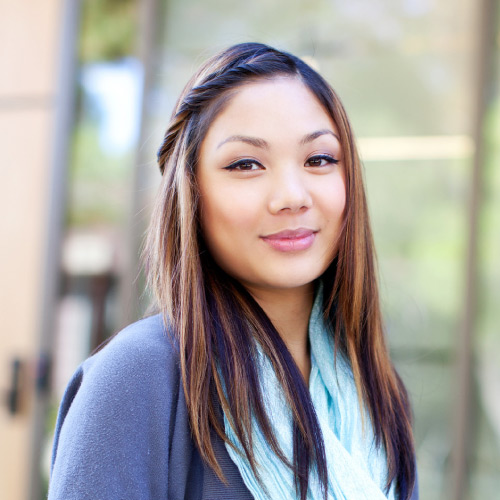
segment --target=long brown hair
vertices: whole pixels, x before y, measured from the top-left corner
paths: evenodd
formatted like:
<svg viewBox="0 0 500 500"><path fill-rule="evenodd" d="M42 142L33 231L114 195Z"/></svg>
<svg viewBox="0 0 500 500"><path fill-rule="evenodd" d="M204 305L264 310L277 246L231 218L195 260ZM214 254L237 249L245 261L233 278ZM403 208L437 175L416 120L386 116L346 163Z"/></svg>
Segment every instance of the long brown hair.
<svg viewBox="0 0 500 500"><path fill-rule="evenodd" d="M415 481L415 461L409 400L406 391L389 358L385 342L379 301L374 249L360 163L348 118L338 97L326 81L299 58L259 43L245 43L230 47L205 63L185 87L177 103L158 155L159 166L163 176L145 246L145 260L149 283L178 346L183 384L193 437L202 457L224 481L224 476L213 451L210 433L213 428L221 438L228 442L220 416L220 405L227 416L258 479L258 472L252 449L252 414L257 421L270 447L282 461L292 469L301 500L306 498L310 468L315 465L326 498L327 472L323 439L308 389L291 355L270 320L244 287L220 268L211 257L201 235L196 170L200 146L211 123L241 85L257 79L286 75L300 79L313 93L336 124L340 135L346 178L346 209L336 257L322 277L324 292L324 314L332 329L336 348L345 355L351 364L360 403L366 406L374 429L376 445L385 448L388 466L387 491L394 481L399 498L403 500L410 498ZM293 417L294 455L292 461L282 453L265 412L256 361L255 340L260 344L272 363L291 409Z"/></svg>

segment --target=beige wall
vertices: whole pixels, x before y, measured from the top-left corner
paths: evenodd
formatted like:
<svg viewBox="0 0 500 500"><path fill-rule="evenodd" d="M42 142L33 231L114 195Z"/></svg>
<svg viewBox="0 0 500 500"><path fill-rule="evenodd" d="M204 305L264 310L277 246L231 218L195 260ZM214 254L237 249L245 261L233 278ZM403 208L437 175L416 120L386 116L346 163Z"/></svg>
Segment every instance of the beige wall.
<svg viewBox="0 0 500 500"><path fill-rule="evenodd" d="M32 430L33 388L39 332L42 269L50 168L54 121L57 63L59 48L62 1L0 0L0 232L1 236L0 253L0 388L3 397L10 384L12 358L17 357L24 362L23 383L24 389L21 410L16 416L7 412L4 396L0 408L0 497L11 500L26 500L29 494Z"/></svg>

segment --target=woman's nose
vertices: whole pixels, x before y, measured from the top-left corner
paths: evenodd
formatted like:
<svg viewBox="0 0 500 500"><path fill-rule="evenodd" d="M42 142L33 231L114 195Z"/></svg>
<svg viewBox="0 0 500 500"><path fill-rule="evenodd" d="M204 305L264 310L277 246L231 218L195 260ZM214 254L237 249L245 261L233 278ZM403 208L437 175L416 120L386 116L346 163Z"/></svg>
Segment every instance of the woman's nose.
<svg viewBox="0 0 500 500"><path fill-rule="evenodd" d="M297 213L312 206L312 198L305 179L302 172L297 172L294 167L287 169L283 169L283 171L273 176L271 180L272 184L270 201L269 202L269 209L271 213L276 214L285 211L292 213Z"/></svg>

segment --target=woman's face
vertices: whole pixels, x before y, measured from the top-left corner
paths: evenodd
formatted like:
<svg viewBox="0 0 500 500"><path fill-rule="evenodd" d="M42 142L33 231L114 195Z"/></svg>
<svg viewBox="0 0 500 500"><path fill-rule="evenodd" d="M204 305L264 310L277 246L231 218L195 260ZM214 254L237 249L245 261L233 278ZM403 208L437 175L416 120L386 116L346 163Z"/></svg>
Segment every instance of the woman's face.
<svg viewBox="0 0 500 500"><path fill-rule="evenodd" d="M241 86L211 125L201 145L197 174L197 180L200 193L200 213L203 235L213 257L220 267L237 279L251 291L261 289L286 289L308 286L325 271L334 258L345 205L345 176L337 127L311 91L296 78L278 77L273 79L254 82Z"/></svg>

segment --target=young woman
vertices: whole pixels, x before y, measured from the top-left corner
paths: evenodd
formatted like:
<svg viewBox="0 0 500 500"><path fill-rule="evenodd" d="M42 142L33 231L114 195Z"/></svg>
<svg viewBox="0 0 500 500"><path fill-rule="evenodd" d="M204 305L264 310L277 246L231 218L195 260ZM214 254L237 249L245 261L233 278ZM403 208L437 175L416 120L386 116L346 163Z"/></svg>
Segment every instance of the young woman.
<svg viewBox="0 0 500 500"><path fill-rule="evenodd" d="M410 407L406 391L391 363L385 345L376 280L374 252L360 164L348 118L338 98L326 81L300 59L262 44L248 43L231 47L207 61L186 86L176 106L157 159L163 176L145 250L147 273L161 313L129 326L79 368L65 393L57 424L49 499L320 499L373 500L386 498L405 500L418 497Z"/></svg>

